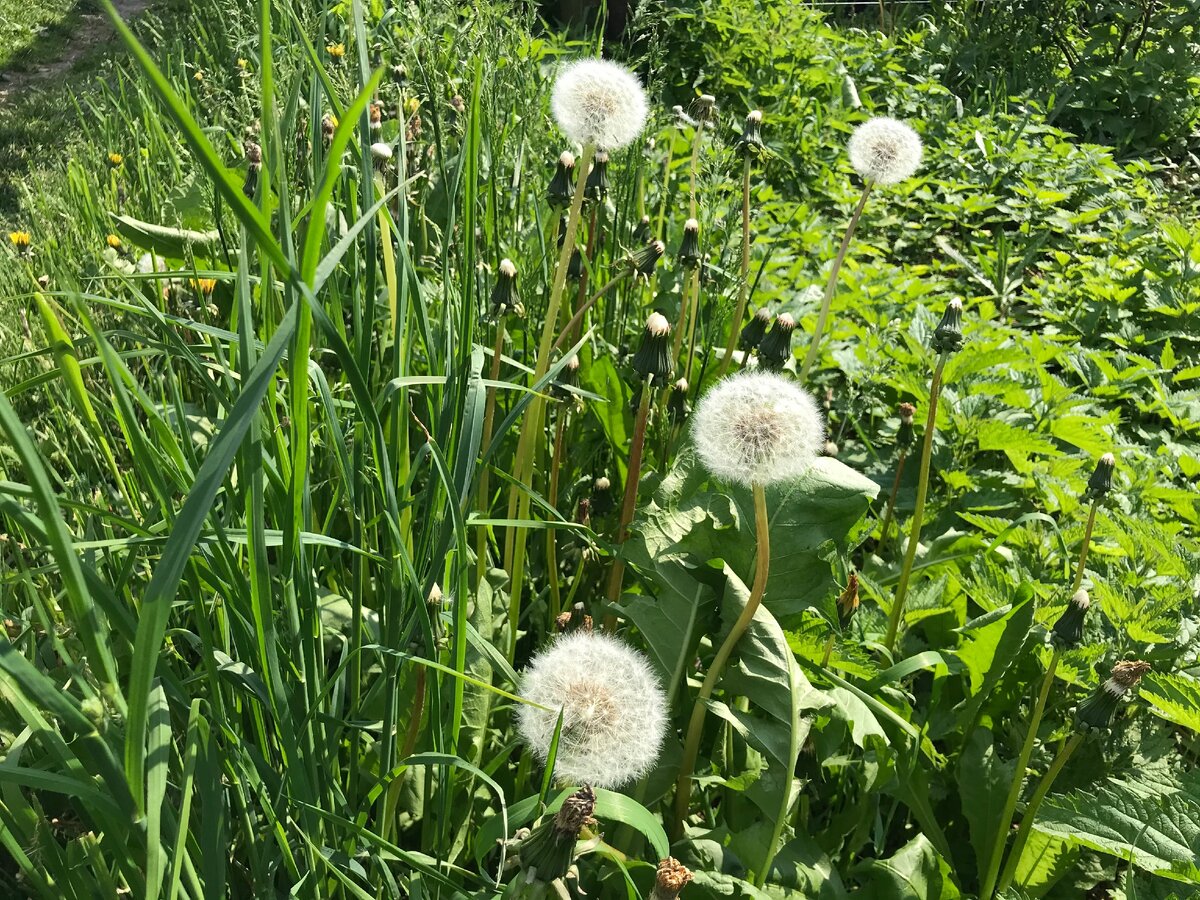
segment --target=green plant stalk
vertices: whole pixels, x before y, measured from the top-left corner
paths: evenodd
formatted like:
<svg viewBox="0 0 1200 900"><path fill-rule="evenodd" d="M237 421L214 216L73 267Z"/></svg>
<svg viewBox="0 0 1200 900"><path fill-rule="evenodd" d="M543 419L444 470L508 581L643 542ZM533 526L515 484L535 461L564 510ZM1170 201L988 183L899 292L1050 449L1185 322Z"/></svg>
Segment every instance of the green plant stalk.
<svg viewBox="0 0 1200 900"><path fill-rule="evenodd" d="M689 806L691 782L698 754L709 699L736 645L749 626L766 590L770 558L769 526L764 486L753 484L756 531L756 568L752 589L745 607L717 652L703 682L694 705L683 747L683 753L676 788L673 833L675 839L682 837L684 824Z"/></svg>
<svg viewBox="0 0 1200 900"><path fill-rule="evenodd" d="M861 196L848 224L830 271L816 325L811 338L809 349L803 362L798 371L798 377L802 382L806 379L817 357L837 287L841 268L843 264L872 187L873 182L869 180L865 183Z"/></svg>
<svg viewBox="0 0 1200 900"><path fill-rule="evenodd" d="M936 424L937 409L941 388L943 371L948 358L944 352L939 357L931 381L929 403L922 449L916 498L908 542L894 601L889 616L889 622L884 644L889 652L893 649L900 623L920 535L928 485L932 445Z"/></svg>
<svg viewBox="0 0 1200 900"><path fill-rule="evenodd" d="M687 359L684 365L684 378L690 382L693 362L695 358L696 340L696 335L700 304L700 280L701 268L698 264L692 275L691 305L690 309Z"/></svg>
<svg viewBox="0 0 1200 900"><path fill-rule="evenodd" d="M615 543L619 545L626 541L629 526L635 510L651 396L653 389L653 376L648 376L643 386L630 448L629 462L622 508ZM614 611L620 596L625 565L622 557L616 556L611 572L606 595L610 606ZM606 627L615 623L615 612L610 611L606 618Z"/></svg>
<svg viewBox="0 0 1200 900"><path fill-rule="evenodd" d="M598 300L631 274L632 269L626 268L615 275L577 310L554 342L552 350L559 350L569 339L578 340L577 334L573 338L573 333L577 332L579 325L586 314Z"/></svg>
<svg viewBox="0 0 1200 900"><path fill-rule="evenodd" d="M742 236L740 270L738 296L724 353L718 371L718 378L723 377L728 371L738 339L749 296L750 228L750 188L751 160L748 154L744 160L742 184Z"/></svg>
<svg viewBox="0 0 1200 900"><path fill-rule="evenodd" d="M1093 499L1090 507L1080 554L1071 591L1072 596L1081 588L1086 563L1089 553L1091 540L1095 523L1098 501Z"/></svg>
<svg viewBox="0 0 1200 900"><path fill-rule="evenodd" d="M578 173L563 242L554 276L534 372L530 383L535 383L544 377L550 366L551 351L576 233L580 219L589 168L595 152L595 144L587 144L577 162ZM533 481L536 441L541 432L546 399L536 395L528 407L526 425L521 431L513 466L514 483L509 498L510 519L521 520L527 518L531 503L529 491ZM511 582L509 617L510 635L507 658L511 661L515 653L523 587L523 576L527 529L514 524L508 531L505 555Z"/></svg>
<svg viewBox="0 0 1200 900"><path fill-rule="evenodd" d="M1082 742L1083 734L1077 731L1061 748L1029 802L1015 838L997 890L1003 894L1011 884L1040 806L1053 783L1071 756Z"/></svg>
<svg viewBox="0 0 1200 900"><path fill-rule="evenodd" d="M558 582L557 549L557 528L546 528L546 573L550 588L551 600L549 607L549 625L552 632L557 617L562 610L560 586ZM565 426L570 414L564 406L557 418L550 470L547 500L551 508L557 509Z"/></svg>
<svg viewBox="0 0 1200 900"><path fill-rule="evenodd" d="M881 552L886 543L892 520L900 482L907 457L907 452L903 449L899 452L896 472L891 490L882 525L877 549Z"/></svg>
<svg viewBox="0 0 1200 900"><path fill-rule="evenodd" d="M484 421L480 443L480 454L485 453L490 447L494 425L497 391L496 387L488 387L486 400ZM505 335L505 319L502 313L496 325L496 337L493 349L493 355L488 378L493 382L498 382ZM477 584L482 583L487 569L488 526L479 526L476 546ZM484 466L479 473L477 503L480 513L486 517L489 506L490 480L490 466Z"/></svg>
<svg viewBox="0 0 1200 900"><path fill-rule="evenodd" d="M1010 788L998 823L990 854L987 861L987 871L980 894L981 900L990 900L1000 868L1005 843L1011 827L1012 818L1024 784L1024 778L1029 762L1060 657L1060 650L1056 645L1041 686L1027 729L1027 733L1017 759Z"/></svg>

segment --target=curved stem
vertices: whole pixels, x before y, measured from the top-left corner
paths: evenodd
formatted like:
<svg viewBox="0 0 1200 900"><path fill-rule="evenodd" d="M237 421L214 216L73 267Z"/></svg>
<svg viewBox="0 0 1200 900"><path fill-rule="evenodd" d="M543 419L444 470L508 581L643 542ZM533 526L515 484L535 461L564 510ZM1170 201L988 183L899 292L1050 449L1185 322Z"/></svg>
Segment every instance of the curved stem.
<svg viewBox="0 0 1200 900"><path fill-rule="evenodd" d="M851 241L868 198L873 182L866 181L862 194L848 224L838 251L830 271L816 325L811 338L809 349L803 362L798 371L798 378L802 381L806 378L817 357L834 296L836 292L840 272Z"/></svg>
<svg viewBox="0 0 1200 900"><path fill-rule="evenodd" d="M756 483L753 487L756 529L756 567L753 585L745 607L718 650L709 668L694 705L683 748L683 755L676 787L674 833L676 840L682 835L690 800L690 790L707 708L707 703L734 648L750 624L765 592L769 570L770 555L769 528L764 487Z"/></svg>
<svg viewBox="0 0 1200 900"><path fill-rule="evenodd" d="M730 323L730 330L717 378L723 377L727 372L735 350L749 296L750 226L750 189L751 159L747 154L743 169L742 196L742 238L740 276L738 297L733 316Z"/></svg>
<svg viewBox="0 0 1200 900"><path fill-rule="evenodd" d="M1024 782L1024 778L1036 739L1038 730L1060 657L1060 649L1055 647L1038 695L1027 729L1027 733L1016 762L1012 782L997 827L990 854L987 861L987 871L980 894L981 900L990 900L1001 864L1005 842L1011 828L1011 822Z"/></svg>
<svg viewBox="0 0 1200 900"><path fill-rule="evenodd" d="M907 452L902 449L899 453L895 476L882 525L877 552L881 552L886 543L894 511L898 490L907 456Z"/></svg>
<svg viewBox="0 0 1200 900"><path fill-rule="evenodd" d="M592 306L616 285L631 273L631 269L625 268L610 279L601 289L578 308L572 317L554 342L551 350L558 350L577 329L584 316Z"/></svg>
<svg viewBox="0 0 1200 900"><path fill-rule="evenodd" d="M549 607L551 632L561 609L561 597L557 559L557 529L549 527L546 531L546 571L550 589L551 601ZM551 508L557 509L560 474L565 426L569 416L568 409L562 408L557 419L550 471L550 476L547 500Z"/></svg>
<svg viewBox="0 0 1200 900"><path fill-rule="evenodd" d="M944 367L948 358L947 354L940 354L931 380L930 395L921 458L916 498L907 547L895 596L890 613L888 628L884 643L889 652L893 649L902 615L912 569L919 541L928 485L932 444L936 425L936 417Z"/></svg>
<svg viewBox="0 0 1200 900"><path fill-rule="evenodd" d="M480 444L480 454L486 453L490 446L493 432L497 392L495 387L487 387L484 421ZM498 382L505 334L505 321L502 313L496 326L496 336L489 376L492 382ZM483 581L487 568L487 560L488 526L480 526L477 536L477 584ZM484 466L479 474L478 489L478 509L485 517L489 506L489 496L490 466Z"/></svg>
<svg viewBox="0 0 1200 900"><path fill-rule="evenodd" d="M622 508L616 539L618 546L627 539L628 528L635 510L653 382L653 375L644 382L631 443L629 462ZM611 608L604 622L610 627L615 623L615 608L620 596L625 566L622 556L615 556L606 595Z"/></svg>
<svg viewBox="0 0 1200 900"><path fill-rule="evenodd" d="M1076 732L1062 747L1030 800L1023 817L998 886L998 891L1004 892L1011 884L1040 806L1053 783L1070 757L1082 741L1083 737L1082 733Z"/></svg>
<svg viewBox="0 0 1200 900"><path fill-rule="evenodd" d="M1095 521L1097 509L1097 501L1093 499L1090 508L1081 550L1071 591L1072 595L1080 589L1089 552Z"/></svg>

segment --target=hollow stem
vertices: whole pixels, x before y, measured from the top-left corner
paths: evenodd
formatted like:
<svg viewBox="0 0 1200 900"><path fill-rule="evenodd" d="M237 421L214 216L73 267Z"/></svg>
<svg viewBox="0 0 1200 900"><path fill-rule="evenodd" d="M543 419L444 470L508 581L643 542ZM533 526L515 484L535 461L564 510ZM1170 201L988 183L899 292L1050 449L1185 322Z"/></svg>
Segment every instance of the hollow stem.
<svg viewBox="0 0 1200 900"><path fill-rule="evenodd" d="M851 216L838 251L834 259L826 285L817 321L812 335L808 352L798 371L798 378L802 381L806 379L817 357L833 300L837 287L841 268L843 264L872 187L873 182L868 180L865 184L858 203Z"/></svg>
<svg viewBox="0 0 1200 900"><path fill-rule="evenodd" d="M1062 747L1029 801L1020 825L998 886L998 891L1003 893L1011 884L1040 806L1055 780L1071 756L1083 740L1083 733L1076 732Z"/></svg>
<svg viewBox="0 0 1200 900"><path fill-rule="evenodd" d="M561 611L561 597L558 579L558 570L556 554L557 528L546 528L546 567L550 590L551 600L549 612L551 631L558 615ZM569 414L565 407L557 417L547 500L551 508L557 509L564 433Z"/></svg>
<svg viewBox="0 0 1200 900"><path fill-rule="evenodd" d="M739 287L738 296L723 357L718 370L718 378L723 377L728 371L738 339L749 296L750 226L750 189L751 159L748 153L744 161L742 187L742 239Z"/></svg>
<svg viewBox="0 0 1200 900"><path fill-rule="evenodd" d="M595 294L580 306L554 342L551 350L558 350L567 342L568 338L577 339L576 332L581 321L590 308L614 287L630 275L632 270L627 267L615 275Z"/></svg>
<svg viewBox="0 0 1200 900"><path fill-rule="evenodd" d="M881 551L886 543L894 511L899 486L907 456L906 450L900 449L898 458L896 471L881 529L878 547L878 551Z"/></svg>
<svg viewBox="0 0 1200 900"><path fill-rule="evenodd" d="M1071 591L1072 595L1080 589L1089 552L1097 511L1097 500L1092 500L1087 521L1081 550Z"/></svg>
<svg viewBox="0 0 1200 900"><path fill-rule="evenodd" d="M653 375L644 382L631 443L629 462L622 508L616 538L618 546L626 540L629 525L632 520L635 508L653 383ZM620 597L624 571L624 559L618 555L614 560L607 588L607 597L610 607L614 610ZM615 614L610 611L606 618L606 626L615 621Z"/></svg>
<svg viewBox="0 0 1200 900"><path fill-rule="evenodd" d="M496 387L487 387L484 422L480 443L480 454L485 453L490 447L494 424L496 401ZM489 376L489 381L498 382L505 335L505 321L502 313L496 325L496 336ZM487 568L488 526L480 526L477 536L476 552L477 556L477 585L483 581ZM479 511L485 518L490 504L490 467L484 466L479 474L477 504Z"/></svg>
<svg viewBox="0 0 1200 900"><path fill-rule="evenodd" d="M889 617L889 622L884 644L889 652L893 649L900 623L920 535L928 485L932 445L936 424L937 407L941 390L943 371L948 358L947 354L940 354L931 381L929 402L922 448L916 498L908 541L899 581Z"/></svg>
<svg viewBox="0 0 1200 900"><path fill-rule="evenodd" d="M990 900L1000 868L1006 839L1010 831L1012 818L1024 784L1025 776L1049 693L1052 686L1060 655L1059 647L1055 647L1038 695L1027 729L1027 733L1015 764L1013 776L987 862L987 871L980 894L981 900Z"/></svg>
<svg viewBox="0 0 1200 900"><path fill-rule="evenodd" d="M676 839L682 836L690 800L691 782L698 754L708 702L723 670L736 645L749 626L765 592L769 570L770 554L769 530L764 486L755 483L753 489L756 529L756 569L752 588L745 607L718 650L703 682L694 705L683 748L683 754L676 789L673 832Z"/></svg>

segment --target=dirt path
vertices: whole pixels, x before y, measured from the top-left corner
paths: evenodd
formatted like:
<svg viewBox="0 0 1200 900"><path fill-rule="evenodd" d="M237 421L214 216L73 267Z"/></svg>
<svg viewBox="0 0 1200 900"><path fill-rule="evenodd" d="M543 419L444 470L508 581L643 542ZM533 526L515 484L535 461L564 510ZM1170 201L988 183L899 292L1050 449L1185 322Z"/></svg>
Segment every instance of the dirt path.
<svg viewBox="0 0 1200 900"><path fill-rule="evenodd" d="M0 107L19 98L27 91L59 80L84 56L113 39L115 32L105 15L101 12L89 12L81 15L74 25L74 29L57 58L43 61L26 70L0 72ZM150 5L151 0L114 0L114 6L126 22L140 13Z"/></svg>

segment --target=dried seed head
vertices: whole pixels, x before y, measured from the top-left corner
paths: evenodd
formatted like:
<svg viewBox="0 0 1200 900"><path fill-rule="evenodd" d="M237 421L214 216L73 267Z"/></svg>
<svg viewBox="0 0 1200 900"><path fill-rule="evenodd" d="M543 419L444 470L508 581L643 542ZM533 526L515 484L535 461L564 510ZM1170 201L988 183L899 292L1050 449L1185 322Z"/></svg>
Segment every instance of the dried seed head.
<svg viewBox="0 0 1200 900"><path fill-rule="evenodd" d="M648 114L646 98L640 81L633 72L615 63L600 59L583 59L567 65L557 77L551 97L551 109L560 128L567 137L581 146L592 144L607 150L618 150L633 142L643 130Z"/></svg>
<svg viewBox="0 0 1200 900"><path fill-rule="evenodd" d="M1139 661L1119 661L1114 667L1110 677L1077 707L1074 716L1075 729L1090 737L1097 737L1107 732L1111 726L1121 702L1151 668L1150 663Z"/></svg>
<svg viewBox="0 0 1200 900"><path fill-rule="evenodd" d="M659 862L657 867L655 884L652 895L652 900L674 900L685 886L693 880L693 874L689 869L672 857L667 857Z"/></svg>
<svg viewBox="0 0 1200 900"><path fill-rule="evenodd" d="M840 625L844 629L848 627L860 604L858 576L856 572L851 572L847 585L837 599L838 611Z"/></svg>
<svg viewBox="0 0 1200 900"><path fill-rule="evenodd" d="M922 157L922 143L917 133L905 123L888 117L876 117L855 128L848 145L848 154L853 167L863 179L884 186L895 184L912 176L920 165Z"/></svg>

